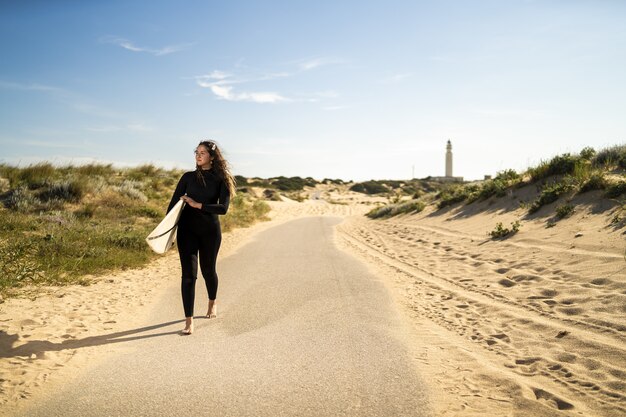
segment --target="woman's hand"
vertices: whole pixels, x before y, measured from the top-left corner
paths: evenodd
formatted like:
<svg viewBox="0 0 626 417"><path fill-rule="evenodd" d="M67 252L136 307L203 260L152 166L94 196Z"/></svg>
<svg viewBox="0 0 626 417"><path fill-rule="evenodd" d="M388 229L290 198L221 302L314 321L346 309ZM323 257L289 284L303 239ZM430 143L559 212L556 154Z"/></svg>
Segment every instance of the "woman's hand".
<svg viewBox="0 0 626 417"><path fill-rule="evenodd" d="M185 203L192 207L197 209L201 209L202 207L202 203L197 202L190 197L186 195L185 195L181 197L181 200L185 201Z"/></svg>

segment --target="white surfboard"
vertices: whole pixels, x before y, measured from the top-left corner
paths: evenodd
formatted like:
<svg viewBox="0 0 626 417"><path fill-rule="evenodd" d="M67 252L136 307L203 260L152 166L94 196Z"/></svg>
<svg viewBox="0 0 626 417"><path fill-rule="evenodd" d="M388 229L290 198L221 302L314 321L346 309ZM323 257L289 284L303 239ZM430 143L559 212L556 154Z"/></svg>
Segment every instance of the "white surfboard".
<svg viewBox="0 0 626 417"><path fill-rule="evenodd" d="M173 246L176 238L177 225L181 215L183 208L185 204L183 200L179 200L176 204L165 217L147 237L146 241L153 251L159 254L163 254Z"/></svg>

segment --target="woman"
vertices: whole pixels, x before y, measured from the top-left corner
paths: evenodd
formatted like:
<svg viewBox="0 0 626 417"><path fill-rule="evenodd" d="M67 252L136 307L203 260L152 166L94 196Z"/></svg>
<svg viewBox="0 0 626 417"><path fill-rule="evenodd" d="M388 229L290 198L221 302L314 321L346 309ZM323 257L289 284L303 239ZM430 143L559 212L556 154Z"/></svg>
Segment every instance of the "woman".
<svg viewBox="0 0 626 417"><path fill-rule="evenodd" d="M216 273L216 260L221 241L221 230L218 216L227 213L231 196L235 195L235 182L225 159L214 141L202 141L195 150L196 170L183 174L176 188L168 208L168 213L180 198L186 202L178 224L177 242L182 272L181 290L186 322L183 334L189 335L193 333L193 316L198 257L200 261L200 267L206 284L209 300L206 318L218 317L215 303L219 278Z"/></svg>

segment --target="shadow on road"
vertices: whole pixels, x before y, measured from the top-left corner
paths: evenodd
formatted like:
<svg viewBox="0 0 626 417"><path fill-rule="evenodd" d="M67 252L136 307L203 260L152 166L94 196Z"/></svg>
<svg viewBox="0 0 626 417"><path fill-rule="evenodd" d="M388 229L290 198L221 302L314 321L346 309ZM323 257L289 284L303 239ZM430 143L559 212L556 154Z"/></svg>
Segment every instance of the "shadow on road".
<svg viewBox="0 0 626 417"><path fill-rule="evenodd" d="M19 356L30 356L34 354L38 357L46 352L58 351L110 344L170 335L181 335L180 331L170 331L158 333L141 334L157 329L183 322L185 320L177 320L103 335L86 337L82 339L64 340L66 341L56 343L45 340L34 340L14 348L12 346L19 338L18 334L9 334L0 330L0 358L7 358Z"/></svg>

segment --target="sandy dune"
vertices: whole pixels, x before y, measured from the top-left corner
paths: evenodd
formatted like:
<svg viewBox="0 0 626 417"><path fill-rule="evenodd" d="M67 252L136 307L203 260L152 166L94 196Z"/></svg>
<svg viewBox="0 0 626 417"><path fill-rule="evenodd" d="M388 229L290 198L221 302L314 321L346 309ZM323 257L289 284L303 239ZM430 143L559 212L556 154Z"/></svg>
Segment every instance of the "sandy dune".
<svg viewBox="0 0 626 417"><path fill-rule="evenodd" d="M336 236L338 246L360 258L385 282L415 329L414 353L431 388L430 396L439 416L548 416L552 415L617 416L626 415L626 262L623 230L610 224L618 207L602 207L581 201L574 215L547 229L545 216L523 220L520 233L506 240L492 240L486 235L499 222L507 224L524 216L519 209L476 205L433 212L430 208L419 214L375 222L362 216L378 198L365 198L357 194L334 191L332 186L310 191L311 199L301 203L292 201L272 202L272 221L225 234L222 257L234 252L256 232L298 217L326 215L345 217ZM89 337L122 329L122 325L142 317L155 294L171 280L178 279L178 258L173 251L145 269L126 271L101 278L96 285L52 289L36 299L13 299L0 305L0 403L8 406L24 399L48 379L60 379L84 362L106 354L109 346L89 347ZM82 339L80 347L73 340Z"/></svg>
<svg viewBox="0 0 626 417"><path fill-rule="evenodd" d="M581 206L577 213L548 229L544 218L524 221L520 233L506 240L492 240L486 236L499 220L507 224L523 216L520 211L488 211L464 215L462 208L440 213L427 210L421 214L382 221L352 218L340 226L342 245L357 253L393 283L397 298L413 315L415 325L423 331L424 339L415 342L423 348L423 361L439 388L447 392L441 402L440 415L548 415L559 410L559 415L616 416L626 414L626 268L624 235L611 227L614 210L592 215L592 208Z"/></svg>

